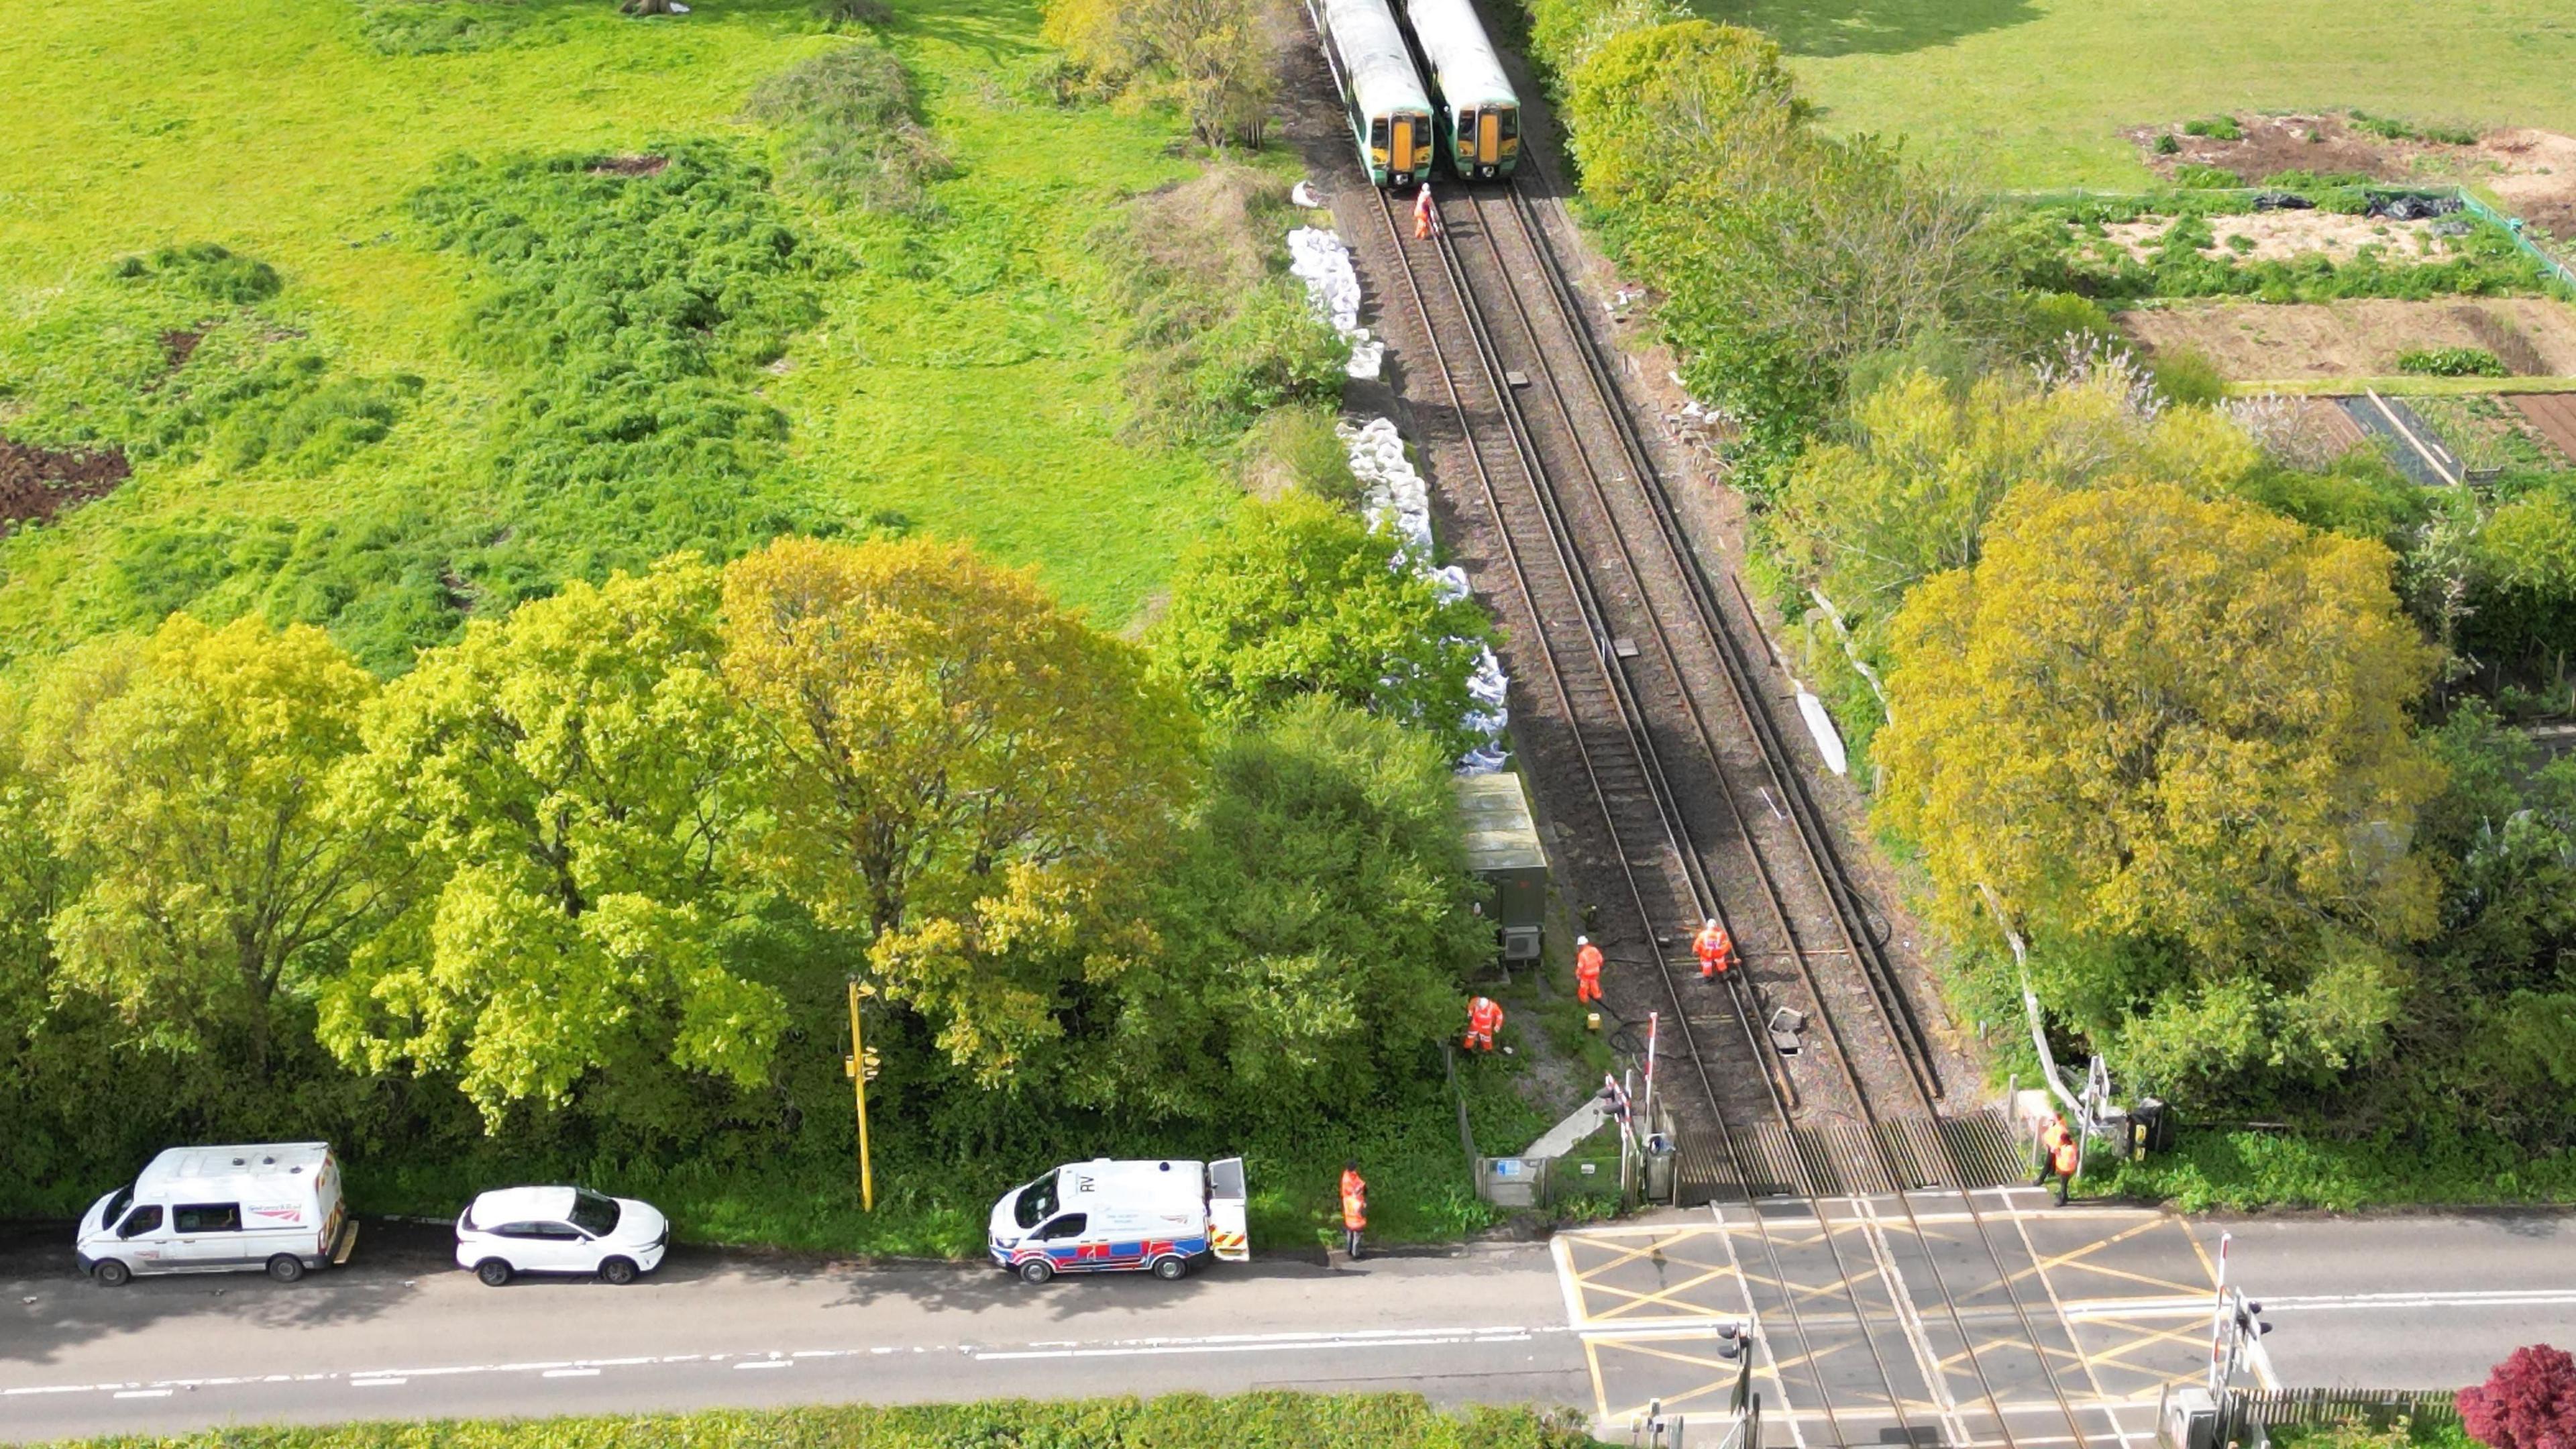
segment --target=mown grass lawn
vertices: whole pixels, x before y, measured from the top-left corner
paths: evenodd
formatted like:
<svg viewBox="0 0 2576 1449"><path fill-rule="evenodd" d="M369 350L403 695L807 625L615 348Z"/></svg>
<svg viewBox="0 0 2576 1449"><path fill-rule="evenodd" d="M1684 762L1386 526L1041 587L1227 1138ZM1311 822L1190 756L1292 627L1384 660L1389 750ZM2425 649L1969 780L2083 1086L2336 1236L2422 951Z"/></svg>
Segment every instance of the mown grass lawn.
<svg viewBox="0 0 2576 1449"><path fill-rule="evenodd" d="M2149 179L2120 129L2229 111L2358 107L2378 114L2483 125L2520 124L2576 133L2576 9L2556 0L2196 0L1695 0L1702 14L1769 30L1793 58L1795 72L1834 130L1904 136L1921 153L1951 159L1983 183L2006 187L2135 186Z"/></svg>
<svg viewBox="0 0 2576 1449"><path fill-rule="evenodd" d="M737 115L757 79L836 43L809 0L704 0L688 18L625 20L608 0L482 0L513 29L479 51L385 55L367 39L370 12L423 13L466 0L285 0L217 7L180 0L23 0L0 10L0 339L0 433L77 346L35 356L32 332L97 290L120 256L207 240L275 266L285 288L264 310L350 375L416 374L425 384L387 439L315 476L264 466L150 459L119 492L0 544L0 658L21 659L175 602L215 616L267 606L270 557L236 537L263 525L276 536L326 519L396 529L481 517L473 455L504 381L459 356L453 340L471 302L467 260L433 247L407 206L447 156L641 151L708 136L760 154L768 138ZM838 515L899 515L917 529L968 537L1007 561L1037 564L1059 593L1113 627L1130 617L1183 545L1223 518L1237 490L1207 458L1129 440L1123 330L1090 236L1125 195L1189 175L1198 163L1166 151L1170 120L1026 100L1023 81L1039 61L1034 0L903 0L885 38L914 71L931 128L956 162L929 220L890 221L781 201L800 233L859 262L819 283L824 321L796 339L761 393L786 414L798 485ZM191 560L185 577L152 577L175 551Z"/></svg>

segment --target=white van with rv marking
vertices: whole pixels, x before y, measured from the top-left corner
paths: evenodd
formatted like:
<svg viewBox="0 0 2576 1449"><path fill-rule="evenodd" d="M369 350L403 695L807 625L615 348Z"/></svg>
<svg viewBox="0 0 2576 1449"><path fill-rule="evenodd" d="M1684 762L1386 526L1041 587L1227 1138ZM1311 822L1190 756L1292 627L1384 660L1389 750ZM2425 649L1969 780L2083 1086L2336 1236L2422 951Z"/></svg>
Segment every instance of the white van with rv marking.
<svg viewBox="0 0 2576 1449"><path fill-rule="evenodd" d="M173 1148L160 1153L131 1184L104 1195L89 1208L79 1227L76 1249L81 1269L106 1286L120 1286L135 1274L263 1270L280 1282L294 1282L310 1270L347 1261L358 1230L345 1214L339 1168L326 1143L310 1142Z"/></svg>
<svg viewBox="0 0 2576 1449"><path fill-rule="evenodd" d="M1210 1254L1225 1261L1248 1261L1245 1180L1241 1158L1210 1162L1163 1160L1118 1161L1105 1158L1067 1165L1003 1195L991 1212L988 1242L993 1262L1032 1283L1043 1283L1059 1273L1146 1270L1169 1282L1185 1276L1196 1259Z"/></svg>

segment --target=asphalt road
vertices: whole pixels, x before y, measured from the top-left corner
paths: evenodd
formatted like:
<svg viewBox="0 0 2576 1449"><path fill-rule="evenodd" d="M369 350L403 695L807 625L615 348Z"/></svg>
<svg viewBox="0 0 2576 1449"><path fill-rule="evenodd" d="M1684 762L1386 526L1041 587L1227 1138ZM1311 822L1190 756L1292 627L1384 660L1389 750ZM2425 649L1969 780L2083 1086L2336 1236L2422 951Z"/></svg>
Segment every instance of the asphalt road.
<svg viewBox="0 0 2576 1449"><path fill-rule="evenodd" d="M501 1415L1281 1387L1416 1390L1440 1402L1530 1401L1581 1406L1614 1421L1651 1396L1701 1409L1724 1372L1696 1346L1704 1325L1752 1307L1775 1360L1792 1335L1777 1293L1792 1282L1810 1335L1826 1334L1840 1291L1781 1244L1759 1249L1739 1211L1732 1219L1681 1213L1543 1244L1485 1245L1457 1255L1383 1257L1340 1269L1280 1258L1210 1268L1175 1285L1128 1273L1030 1287L985 1267L890 1266L680 1249L658 1275L621 1290L587 1281L524 1280L494 1291L450 1265L445 1228L369 1225L352 1266L282 1286L257 1275L147 1279L110 1291L77 1276L61 1226L0 1231L0 1441L169 1431L234 1423ZM2234 1232L2229 1277L2266 1303L2268 1378L2287 1385L2459 1386L2525 1342L2576 1344L2576 1215L2192 1221L2122 1209L2049 1209L2024 1192L1993 1197L2004 1261L2038 1322L2025 1331L2007 1293L1983 1304L1966 1274L1991 1260L1953 1213L1899 1226L1882 1203L1835 1208L1848 1273L1871 1292L1922 1296L1914 1330L1936 1380L1950 1351L1932 1282L1960 1298L1987 1365L2002 1380L2016 1334L2082 1352L2081 1392L2136 1445L2157 1384L2192 1381L2206 1360L2209 1269L2221 1230ZM1785 1415L1770 1440L1818 1445L1817 1421L1795 1430ZM1795 1375L1779 1391L1817 1420Z"/></svg>
<svg viewBox="0 0 2576 1449"><path fill-rule="evenodd" d="M1066 1279L1035 1288L987 1267L875 1267L677 1249L659 1273L628 1287L529 1278L492 1290L451 1265L446 1230L368 1224L351 1266L282 1286L257 1275L146 1278L110 1291L77 1276L59 1229L0 1247L0 1439L30 1440L259 1422L573 1413L806 1403L1244 1390L1265 1387L1419 1391L1435 1399L1587 1403L1592 1395L1546 1245L1493 1245L1455 1256L1374 1258L1337 1270L1311 1260L1212 1266L1174 1285L1137 1273Z"/></svg>

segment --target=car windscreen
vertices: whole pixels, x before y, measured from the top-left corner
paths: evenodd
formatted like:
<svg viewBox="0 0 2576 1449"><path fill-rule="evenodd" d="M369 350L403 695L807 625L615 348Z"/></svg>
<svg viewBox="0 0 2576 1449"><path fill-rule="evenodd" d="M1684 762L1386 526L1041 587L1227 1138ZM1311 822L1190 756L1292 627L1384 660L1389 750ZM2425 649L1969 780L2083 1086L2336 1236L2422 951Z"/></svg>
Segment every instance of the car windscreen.
<svg viewBox="0 0 2576 1449"><path fill-rule="evenodd" d="M615 1200L590 1190L577 1190L570 1217L574 1225L594 1237L604 1236L613 1231L619 1221L621 1209Z"/></svg>
<svg viewBox="0 0 2576 1449"><path fill-rule="evenodd" d="M1054 1214L1057 1206L1056 1185L1056 1174L1052 1172L1021 1188L1015 1207L1014 1216L1019 1226L1025 1229L1035 1228Z"/></svg>
<svg viewBox="0 0 2576 1449"><path fill-rule="evenodd" d="M113 1228L133 1201L134 1189L132 1183L119 1186L108 1200L99 1221L102 1228Z"/></svg>

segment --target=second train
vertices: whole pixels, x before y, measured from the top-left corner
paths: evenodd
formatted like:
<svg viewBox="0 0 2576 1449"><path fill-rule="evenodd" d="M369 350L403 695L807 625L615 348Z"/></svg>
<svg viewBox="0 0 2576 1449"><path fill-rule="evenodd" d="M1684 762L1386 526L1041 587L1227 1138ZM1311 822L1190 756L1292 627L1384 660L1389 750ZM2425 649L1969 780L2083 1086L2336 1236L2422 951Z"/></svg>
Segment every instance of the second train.
<svg viewBox="0 0 2576 1449"><path fill-rule="evenodd" d="M1513 174L1520 150L1520 106L1471 0L1322 0L1306 0L1345 104L1359 156L1378 187L1401 187L1429 179L1440 160L1464 179L1504 179Z"/></svg>

